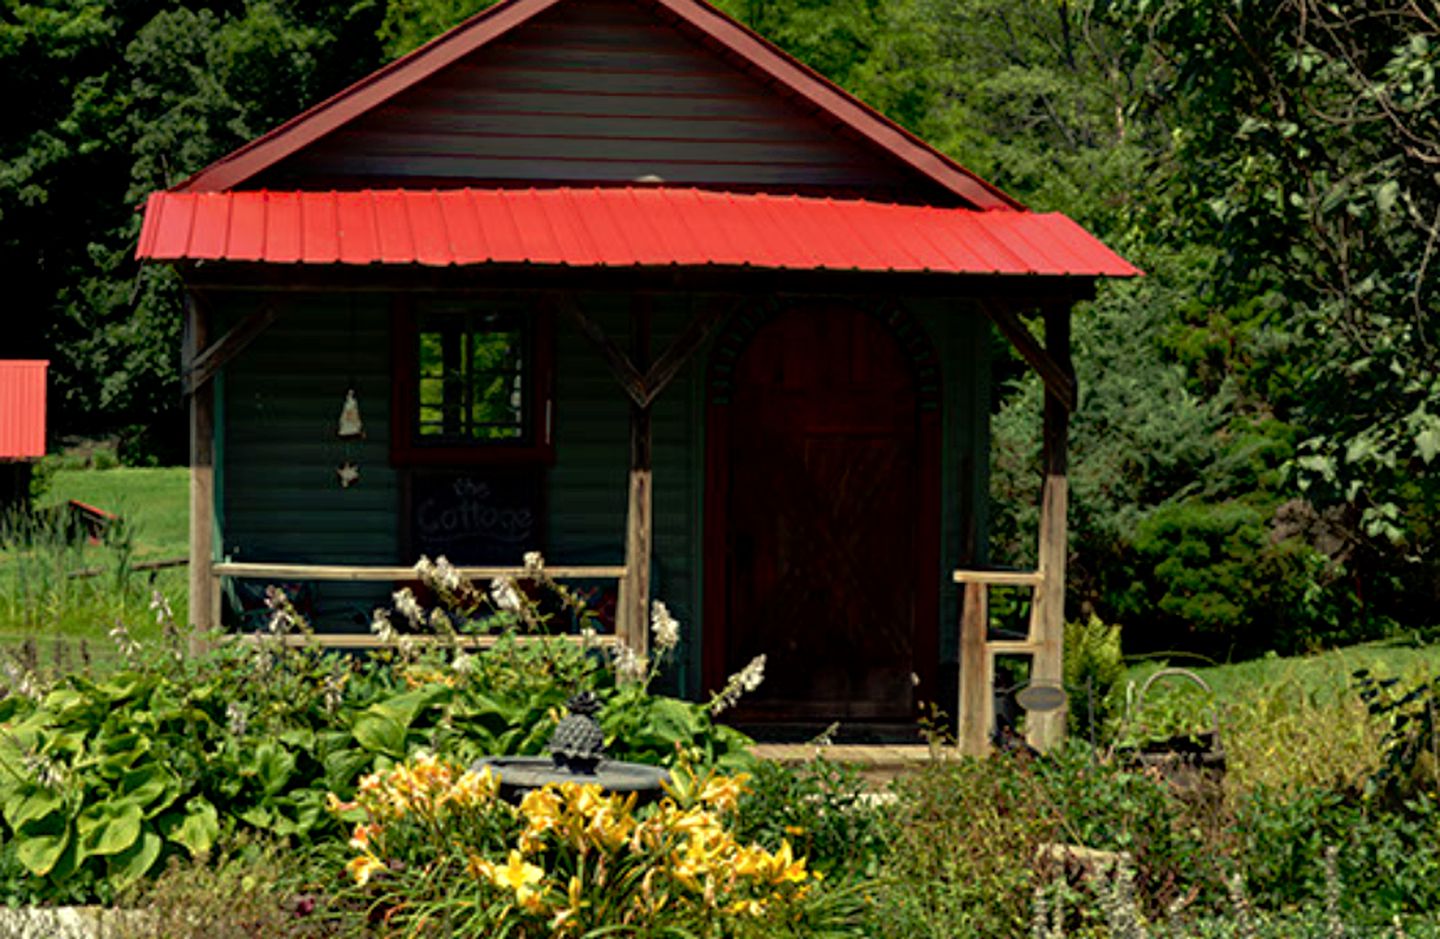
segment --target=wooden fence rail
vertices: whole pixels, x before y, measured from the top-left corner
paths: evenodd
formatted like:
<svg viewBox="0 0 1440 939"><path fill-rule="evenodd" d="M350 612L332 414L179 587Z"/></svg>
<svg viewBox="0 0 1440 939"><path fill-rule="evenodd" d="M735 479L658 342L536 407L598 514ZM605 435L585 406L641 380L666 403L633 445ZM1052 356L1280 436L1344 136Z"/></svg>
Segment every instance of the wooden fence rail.
<svg viewBox="0 0 1440 939"><path fill-rule="evenodd" d="M213 581L211 622L220 623L221 577L277 581L384 582L412 582L418 579L415 567L249 562L224 562L210 564ZM624 611L628 569L624 566L571 566L546 564L543 575L554 580L617 580L619 587L617 610ZM293 645L317 644L329 648L379 648L388 644L372 634L314 634L287 634L283 641ZM502 577L533 581L537 573L527 567L457 567L458 573L470 580L486 581ZM591 641L598 645L608 646L624 640L633 647L632 631L645 628L645 624L619 622L616 635L597 636L590 639L576 635L559 637L575 641ZM460 636L461 647L483 649L494 645L499 639L493 636ZM450 641L441 637L411 636L410 641L424 644Z"/></svg>

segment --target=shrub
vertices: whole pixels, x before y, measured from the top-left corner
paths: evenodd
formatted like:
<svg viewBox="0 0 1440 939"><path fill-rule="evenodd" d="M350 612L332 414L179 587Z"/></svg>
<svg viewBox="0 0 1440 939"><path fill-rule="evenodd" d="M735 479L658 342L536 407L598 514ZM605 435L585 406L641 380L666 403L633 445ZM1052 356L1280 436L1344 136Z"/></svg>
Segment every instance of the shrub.
<svg viewBox="0 0 1440 939"><path fill-rule="evenodd" d="M1071 733L1093 743L1106 742L1114 731L1114 725L1123 704L1121 685L1125 672L1119 627L1106 625L1093 613L1086 621L1066 623L1064 642L1064 683L1070 696L1069 716Z"/></svg>
<svg viewBox="0 0 1440 939"><path fill-rule="evenodd" d="M1354 695L1307 689L1293 677L1250 687L1225 702L1222 721L1223 741L1228 759L1227 789L1238 797L1261 788L1289 792L1311 787L1350 791L1357 788L1374 772L1379 760L1379 729L1361 701Z"/></svg>
<svg viewBox="0 0 1440 939"><path fill-rule="evenodd" d="M812 866L828 877L855 880L873 878L880 873L895 833L890 814L889 799L869 791L856 768L818 758L794 768L770 761L756 764L746 792L741 798L736 825L737 836L775 848L788 840L809 858Z"/></svg>
<svg viewBox="0 0 1440 939"><path fill-rule="evenodd" d="M333 934L333 912L324 909L324 898L299 881L295 852L267 843L249 843L237 846L236 853L184 862L174 857L153 882L124 896L125 909L104 934L113 939L310 939Z"/></svg>
<svg viewBox="0 0 1440 939"><path fill-rule="evenodd" d="M947 937L969 935L1017 935L1029 921L1031 895L1039 879L1033 867L1040 844L1057 840L1060 819L1036 798L1027 769L1015 756L999 755L987 759L932 764L918 775L897 780L892 851L875 886L870 925L872 935L888 937Z"/></svg>
<svg viewBox="0 0 1440 939"><path fill-rule="evenodd" d="M1137 525L1126 575L1130 582L1110 592L1119 619L1127 623L1127 636L1139 650L1171 649L1178 636L1186 649L1222 655L1251 655L1273 649L1285 654L1306 651L1335 630L1351 611L1346 584L1337 580L1325 557L1298 539L1273 540L1271 506L1240 500L1212 502L1191 498L1162 504L1151 512Z"/></svg>

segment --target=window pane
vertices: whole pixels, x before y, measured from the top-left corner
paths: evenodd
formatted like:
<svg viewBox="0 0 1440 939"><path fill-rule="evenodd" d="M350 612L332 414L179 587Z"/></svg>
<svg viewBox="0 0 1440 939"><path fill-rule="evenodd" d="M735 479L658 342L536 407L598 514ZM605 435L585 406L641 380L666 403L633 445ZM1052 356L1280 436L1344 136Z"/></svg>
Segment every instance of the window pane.
<svg viewBox="0 0 1440 939"><path fill-rule="evenodd" d="M416 430L426 443L441 444L524 442L529 410L524 373L528 367L528 321L513 313L458 311L426 314L419 322L417 350L417 397Z"/></svg>

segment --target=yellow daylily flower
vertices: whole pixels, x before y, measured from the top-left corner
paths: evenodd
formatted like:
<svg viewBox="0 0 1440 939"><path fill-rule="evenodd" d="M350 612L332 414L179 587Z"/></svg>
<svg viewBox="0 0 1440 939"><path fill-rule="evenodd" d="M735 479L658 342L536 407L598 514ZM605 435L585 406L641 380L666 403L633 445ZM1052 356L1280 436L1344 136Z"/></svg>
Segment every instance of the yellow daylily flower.
<svg viewBox="0 0 1440 939"><path fill-rule="evenodd" d="M712 776L705 781L700 796L700 801L721 811L729 812L735 808L741 795L748 791L747 784L750 778L748 774L741 773L733 776Z"/></svg>
<svg viewBox="0 0 1440 939"><path fill-rule="evenodd" d="M772 883L778 884L786 882L800 883L807 879L806 862L805 858L794 859L789 840L782 840L781 848L768 859L766 872Z"/></svg>
<svg viewBox="0 0 1440 939"><path fill-rule="evenodd" d="M372 855L367 853L356 857L346 864L346 870L360 886L366 885L373 875L386 869L384 863Z"/></svg>
<svg viewBox="0 0 1440 939"><path fill-rule="evenodd" d="M520 851L511 848L507 862L504 866L493 867L490 877L491 881L498 886L514 889L518 898L522 891L531 892L529 887L543 879L544 873L542 868L526 861Z"/></svg>

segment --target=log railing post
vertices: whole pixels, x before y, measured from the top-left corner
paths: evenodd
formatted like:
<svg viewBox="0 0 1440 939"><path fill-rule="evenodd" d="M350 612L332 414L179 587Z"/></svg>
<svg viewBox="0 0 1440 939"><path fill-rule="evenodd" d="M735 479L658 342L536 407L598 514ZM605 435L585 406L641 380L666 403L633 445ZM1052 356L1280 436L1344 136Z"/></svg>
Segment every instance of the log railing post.
<svg viewBox="0 0 1440 939"><path fill-rule="evenodd" d="M190 449L188 603L188 619L192 630L190 646L193 655L204 649L204 635L219 625L214 616L218 598L212 567L214 559L214 381L205 381L189 390L189 437ZM193 295L186 293L185 370L187 375L208 343L209 327L207 311Z"/></svg>
<svg viewBox="0 0 1440 939"><path fill-rule="evenodd" d="M1030 640L1036 647L1031 672L1032 682L1060 687L1063 682L1064 609L1067 555L1068 469L1068 435L1070 403L1059 399L1053 391L1048 391L1044 403L1044 474L1039 525L1038 570L1042 578L1031 609ZM1045 309L1045 351L1067 376L1074 376L1070 356L1070 311L1067 305ZM1064 735L1065 709L1027 714L1027 742L1042 751L1056 745Z"/></svg>
<svg viewBox="0 0 1440 939"><path fill-rule="evenodd" d="M967 755L982 756L988 753L993 719L993 661L987 648L988 614L988 585L981 582L962 583L963 601L960 635L960 662L958 720L958 742L961 752Z"/></svg>
<svg viewBox="0 0 1440 939"><path fill-rule="evenodd" d="M652 435L650 403L632 402L630 408L630 450L626 539L626 557L627 581L623 595L624 609L621 633L630 647L641 654L648 652L651 559L653 550ZM642 374L649 368L650 352L651 310L648 296L638 295L631 313L631 363Z"/></svg>

